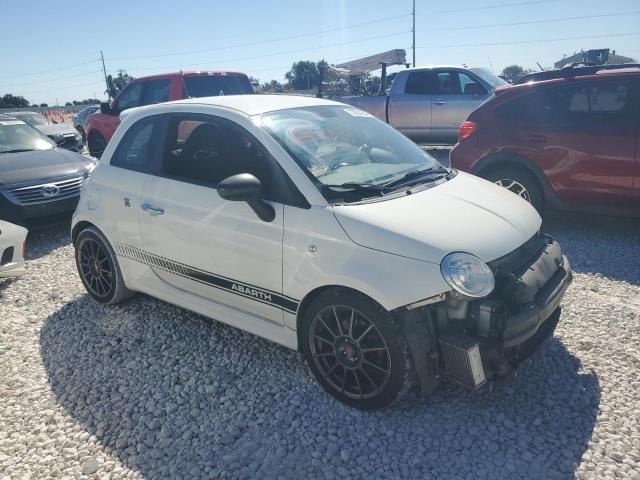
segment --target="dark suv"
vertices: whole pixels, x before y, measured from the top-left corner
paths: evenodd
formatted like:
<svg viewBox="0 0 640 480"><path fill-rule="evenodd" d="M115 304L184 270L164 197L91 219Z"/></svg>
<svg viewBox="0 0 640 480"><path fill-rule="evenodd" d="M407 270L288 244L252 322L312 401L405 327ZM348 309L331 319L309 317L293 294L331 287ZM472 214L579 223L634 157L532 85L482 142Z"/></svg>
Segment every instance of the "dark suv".
<svg viewBox="0 0 640 480"><path fill-rule="evenodd" d="M495 95L472 113L460 127L458 143L451 153L451 164L455 168L472 173L499 184L528 200L541 212L547 207L640 216L640 69L638 65L605 66L571 67L556 71L533 74L522 79L515 85L497 89Z"/></svg>

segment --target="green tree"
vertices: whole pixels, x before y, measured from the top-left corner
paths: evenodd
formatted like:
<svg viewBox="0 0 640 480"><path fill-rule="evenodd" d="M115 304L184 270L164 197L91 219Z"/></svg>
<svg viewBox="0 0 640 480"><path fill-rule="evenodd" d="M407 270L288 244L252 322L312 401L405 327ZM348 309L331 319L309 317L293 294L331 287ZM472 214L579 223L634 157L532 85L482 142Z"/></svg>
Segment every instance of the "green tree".
<svg viewBox="0 0 640 480"><path fill-rule="evenodd" d="M115 98L119 92L123 89L125 85L135 78L129 75L128 75L126 71L121 69L118 72L116 76L108 75L107 78L107 90L105 91L111 98Z"/></svg>
<svg viewBox="0 0 640 480"><path fill-rule="evenodd" d="M19 108L28 107L31 103L22 96L15 96L11 94L4 94L0 99L0 108Z"/></svg>
<svg viewBox="0 0 640 480"><path fill-rule="evenodd" d="M72 106L73 104L71 102L67 102L66 101L65 106Z"/></svg>
<svg viewBox="0 0 640 480"><path fill-rule="evenodd" d="M276 80L271 80L271 81L263 83L261 86L262 91L267 92L281 92L283 91L283 87L281 83Z"/></svg>
<svg viewBox="0 0 640 480"><path fill-rule="evenodd" d="M48 104L46 103L41 103L40 106L42 108L47 108L48 106Z"/></svg>
<svg viewBox="0 0 640 480"><path fill-rule="evenodd" d="M525 70L523 67L513 64L515 65L510 65L504 68L501 74L507 79L513 80L525 74Z"/></svg>
<svg viewBox="0 0 640 480"><path fill-rule="evenodd" d="M295 90L309 90L317 87L319 84L320 73L315 62L307 60L302 60L293 63L291 69L284 75L288 82L288 86L292 87Z"/></svg>

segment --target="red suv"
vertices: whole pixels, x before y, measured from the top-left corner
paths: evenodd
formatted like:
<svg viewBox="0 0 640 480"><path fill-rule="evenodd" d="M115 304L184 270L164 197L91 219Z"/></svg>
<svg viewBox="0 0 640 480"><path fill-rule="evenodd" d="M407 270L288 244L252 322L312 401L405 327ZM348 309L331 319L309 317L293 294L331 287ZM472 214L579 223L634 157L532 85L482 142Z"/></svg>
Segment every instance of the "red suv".
<svg viewBox="0 0 640 480"><path fill-rule="evenodd" d="M120 122L118 114L129 108L186 98L225 95L250 94L254 92L248 77L244 73L232 72L180 72L144 77L133 80L121 91L111 104L105 103L101 104L100 112L90 115L87 120L86 133L89 151L92 156L99 158Z"/></svg>
<svg viewBox="0 0 640 480"><path fill-rule="evenodd" d="M571 67L551 72L541 72L527 76L518 84L497 89L494 96L470 114L460 127L458 141L450 156L452 166L460 170L470 172L507 188L529 201L541 212L547 207L640 216L640 69L638 65L605 66Z"/></svg>

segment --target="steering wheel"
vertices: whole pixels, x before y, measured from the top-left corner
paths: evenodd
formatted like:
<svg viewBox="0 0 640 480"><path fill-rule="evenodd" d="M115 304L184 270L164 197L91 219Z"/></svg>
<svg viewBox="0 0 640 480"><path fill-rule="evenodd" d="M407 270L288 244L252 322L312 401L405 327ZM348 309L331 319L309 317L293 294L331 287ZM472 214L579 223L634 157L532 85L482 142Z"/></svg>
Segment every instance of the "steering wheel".
<svg viewBox="0 0 640 480"><path fill-rule="evenodd" d="M329 170L334 171L345 166L349 166L356 165L364 163L360 157L355 155L351 156L351 157L341 161L331 166Z"/></svg>

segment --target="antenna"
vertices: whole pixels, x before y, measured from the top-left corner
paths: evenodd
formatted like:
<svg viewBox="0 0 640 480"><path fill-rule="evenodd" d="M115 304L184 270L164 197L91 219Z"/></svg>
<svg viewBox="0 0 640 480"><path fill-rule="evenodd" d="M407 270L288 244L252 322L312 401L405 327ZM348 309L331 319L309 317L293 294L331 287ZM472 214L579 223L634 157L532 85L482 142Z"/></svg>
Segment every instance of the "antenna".
<svg viewBox="0 0 640 480"><path fill-rule="evenodd" d="M192 97L191 97L188 91L187 83L186 83L184 75L182 69L179 70L183 83L183 88L186 98L194 98Z"/></svg>

